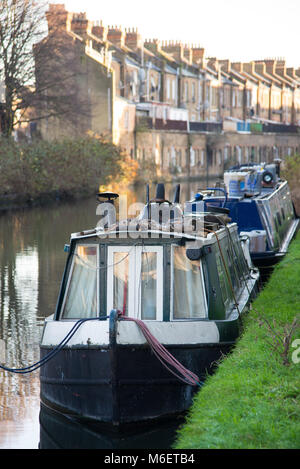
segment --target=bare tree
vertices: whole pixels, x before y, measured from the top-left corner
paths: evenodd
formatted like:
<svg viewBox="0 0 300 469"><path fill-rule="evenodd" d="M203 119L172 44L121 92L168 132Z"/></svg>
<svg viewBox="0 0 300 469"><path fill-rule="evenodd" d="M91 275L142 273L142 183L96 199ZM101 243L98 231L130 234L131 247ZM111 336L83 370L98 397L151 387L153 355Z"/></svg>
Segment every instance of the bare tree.
<svg viewBox="0 0 300 469"><path fill-rule="evenodd" d="M21 123L33 121L38 121L64 115L68 117L68 122L75 125L78 118L78 112L80 108L81 116L88 115L89 111L85 96L79 93L80 76L84 74L80 61L80 44L75 44L76 40L66 33L65 29L61 27L60 18L48 28L46 17L48 4L42 0L0 0L0 78L5 90L5 98L2 104L2 128L4 135L10 136L15 128Z"/></svg>

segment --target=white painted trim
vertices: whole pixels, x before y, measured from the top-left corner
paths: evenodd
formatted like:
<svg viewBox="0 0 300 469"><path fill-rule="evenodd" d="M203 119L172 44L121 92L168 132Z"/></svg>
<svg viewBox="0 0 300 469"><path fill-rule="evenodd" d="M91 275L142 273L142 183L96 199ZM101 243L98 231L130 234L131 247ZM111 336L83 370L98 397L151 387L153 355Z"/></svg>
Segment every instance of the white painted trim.
<svg viewBox="0 0 300 469"><path fill-rule="evenodd" d="M219 343L220 337L218 327L214 321L204 320L193 321L178 321L170 322L148 321L143 321L147 326L152 335L162 344L167 345L192 345L210 343ZM139 328L138 325L132 322L121 321L118 324L117 343L121 345L128 345L133 344L140 345L148 343Z"/></svg>
<svg viewBox="0 0 300 469"><path fill-rule="evenodd" d="M128 253L129 261L129 270L128 274L129 278L128 301L128 308L129 316L131 315L131 311L135 310L134 290L132 285L132 281L135 277L134 273L135 265L135 246L125 246L108 246L107 265L107 316L114 309L113 286L114 262L114 253Z"/></svg>
<svg viewBox="0 0 300 469"><path fill-rule="evenodd" d="M136 246L136 284L139 286L136 288L135 317L141 318L141 291L139 287L140 286L141 272L141 263L142 253L149 253L153 252L157 254L157 268L156 291L156 317L155 321L163 321L163 246Z"/></svg>
<svg viewBox="0 0 300 469"><path fill-rule="evenodd" d="M75 346L88 346L98 345L109 346L109 321L96 321L89 321L81 325L65 347L63 348L67 348ZM65 338L72 328L77 322L77 320L62 320L58 321L50 320L46 320L41 341L41 346L56 346Z"/></svg>
<svg viewBox="0 0 300 469"><path fill-rule="evenodd" d="M141 257L143 252L153 252L157 253L157 281L156 298L157 312L155 321L161 321L163 318L163 246L119 246L108 246L107 282L107 314L109 315L113 307L113 273L114 261L113 257L115 252L121 252L128 253L129 259L129 277L128 300L128 313L130 317L138 318L141 319L140 297L141 293L140 289L141 267Z"/></svg>
<svg viewBox="0 0 300 469"><path fill-rule="evenodd" d="M196 321L178 321L174 322L144 321L152 335L162 344L167 345L192 345L212 343L219 343L220 337L218 327L214 321L204 320ZM82 346L109 346L109 320L103 321L95 321L84 322L65 347L67 349L71 347ZM77 322L73 320L59 321L50 320L45 323L41 346L50 347L58 345ZM120 345L145 345L147 342L141 331L136 323L124 321L117 322L117 343Z"/></svg>

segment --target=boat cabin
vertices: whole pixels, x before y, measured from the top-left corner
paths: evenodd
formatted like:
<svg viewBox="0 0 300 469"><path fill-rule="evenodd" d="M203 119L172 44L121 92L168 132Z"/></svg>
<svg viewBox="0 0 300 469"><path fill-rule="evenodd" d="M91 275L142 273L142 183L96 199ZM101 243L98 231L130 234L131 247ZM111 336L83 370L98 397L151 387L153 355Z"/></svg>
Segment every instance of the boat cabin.
<svg viewBox="0 0 300 469"><path fill-rule="evenodd" d="M192 321L213 319L226 320L235 309L236 303L245 289L245 281L251 273L249 266L246 261L236 224L223 225L218 218L214 224L204 222L204 226L209 227L201 237L199 233L187 234L148 228L143 231L118 231L115 226L109 231L100 229L72 235L68 258L55 315L55 320L69 320L107 316L114 309L119 310L123 315L148 321ZM137 222L142 225L145 210ZM179 216L178 207L172 207Z"/></svg>

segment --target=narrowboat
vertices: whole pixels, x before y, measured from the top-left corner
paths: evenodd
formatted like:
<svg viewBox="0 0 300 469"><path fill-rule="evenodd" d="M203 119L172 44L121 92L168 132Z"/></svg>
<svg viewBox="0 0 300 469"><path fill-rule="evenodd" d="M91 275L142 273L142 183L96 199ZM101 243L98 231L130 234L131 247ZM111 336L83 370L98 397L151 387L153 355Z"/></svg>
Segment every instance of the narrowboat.
<svg viewBox="0 0 300 469"><path fill-rule="evenodd" d="M189 408L194 394L222 356L230 351L241 331L243 318L252 299L258 291L259 272L252 264L249 254L248 240L239 238L237 225L221 213L190 214L188 204L179 204L180 185L176 187L173 203L166 199L164 186L159 184L154 198L150 200L148 190L146 203L136 218L118 221L115 213L118 194L98 194L103 217L94 229L72 234L67 250L68 254L55 313L46 319L40 345L42 367L40 373L41 403L51 409L97 426L120 430L131 425L156 423L181 414Z"/></svg>
<svg viewBox="0 0 300 469"><path fill-rule="evenodd" d="M212 210L216 207L220 210L227 213L233 222L237 223L240 235L248 237L250 244L250 252L253 263L257 268L272 267L286 254L289 245L298 227L299 221L294 208L288 183L280 177L280 159L271 164L248 164L236 166L225 172L223 182L219 187L209 188L204 191L199 191L195 196L195 201L204 200L208 211Z"/></svg>

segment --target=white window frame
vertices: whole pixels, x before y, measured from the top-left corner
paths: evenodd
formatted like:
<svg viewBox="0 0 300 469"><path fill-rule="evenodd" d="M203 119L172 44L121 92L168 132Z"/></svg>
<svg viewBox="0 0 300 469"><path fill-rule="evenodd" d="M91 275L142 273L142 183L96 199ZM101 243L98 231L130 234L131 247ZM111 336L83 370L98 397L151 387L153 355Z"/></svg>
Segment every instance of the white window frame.
<svg viewBox="0 0 300 469"><path fill-rule="evenodd" d="M108 246L107 267L107 313L108 315L113 308L113 258L115 252L121 252L128 253L129 257L129 278L128 301L128 316L134 318L141 319L141 293L139 280L141 276L141 267L142 253L148 253L155 252L157 255L157 267L156 290L156 320L144 320L147 321L163 321L163 246L126 246Z"/></svg>
<svg viewBox="0 0 300 469"><path fill-rule="evenodd" d="M170 291L170 321L178 322L183 321L196 321L208 319L208 307L206 289L204 278L203 267L201 259L199 261L200 265L200 269L201 281L204 297L205 311L205 316L201 317L187 318L174 318L174 294L173 296L174 290L174 249L181 246L175 245L171 245L171 260Z"/></svg>
<svg viewBox="0 0 300 469"><path fill-rule="evenodd" d="M72 264L69 272L67 284L65 289L64 296L62 304L59 315L60 316L60 320L69 320L71 321L75 319L69 318L65 318L63 317L66 301L68 294L70 286L70 285L73 275L74 268L76 255L76 251L79 246L90 247L96 247L97 254L96 257L96 281L97 289L96 287L97 315L99 318L100 314L100 303L99 292L100 288L99 279L99 244L76 243L75 251L73 255Z"/></svg>

